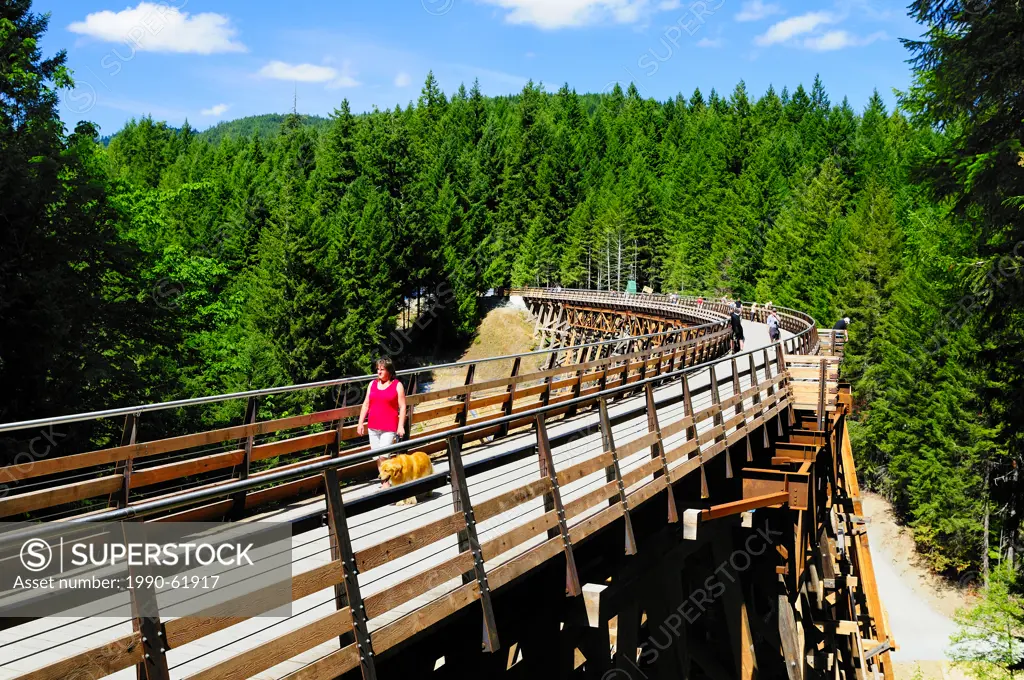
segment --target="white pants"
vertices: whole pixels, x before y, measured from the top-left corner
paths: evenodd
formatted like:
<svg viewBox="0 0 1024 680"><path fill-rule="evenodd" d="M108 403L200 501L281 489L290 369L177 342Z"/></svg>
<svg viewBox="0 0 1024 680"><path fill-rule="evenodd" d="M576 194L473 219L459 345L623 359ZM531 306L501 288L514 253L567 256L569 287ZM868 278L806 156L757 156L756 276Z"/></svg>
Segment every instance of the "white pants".
<svg viewBox="0 0 1024 680"><path fill-rule="evenodd" d="M394 443L396 439L396 432L374 429L369 429L369 444L372 451Z"/></svg>

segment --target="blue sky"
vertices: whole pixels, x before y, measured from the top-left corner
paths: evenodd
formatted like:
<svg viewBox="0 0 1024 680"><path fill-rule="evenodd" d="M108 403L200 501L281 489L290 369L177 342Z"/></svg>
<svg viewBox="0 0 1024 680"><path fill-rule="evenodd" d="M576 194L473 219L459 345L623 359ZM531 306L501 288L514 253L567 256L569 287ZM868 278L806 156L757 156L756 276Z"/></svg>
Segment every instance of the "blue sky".
<svg viewBox="0 0 1024 680"><path fill-rule="evenodd" d="M65 47L79 86L62 97L61 115L70 126L82 118L99 123L103 134L112 134L129 118L149 114L178 126L187 118L197 129L244 115L288 111L297 91L299 112L326 115L346 97L356 112L414 102L428 70L432 69L447 93L478 78L485 94L511 94L532 78L553 90L566 81L579 92L598 91L635 81L642 95L662 100L700 87L706 96L713 87L727 95L742 78L753 95L803 82L808 88L818 72L835 103L847 96L858 111L876 87L891 106L893 88L906 89L911 79L906 52L897 38L919 36L920 27L907 17L904 3L883 0L854 0L819 3L796 0L404 0L400 2L208 0L168 0L162 3L127 0L47 0L34 3L34 11L51 13L51 24L42 46L47 54Z"/></svg>

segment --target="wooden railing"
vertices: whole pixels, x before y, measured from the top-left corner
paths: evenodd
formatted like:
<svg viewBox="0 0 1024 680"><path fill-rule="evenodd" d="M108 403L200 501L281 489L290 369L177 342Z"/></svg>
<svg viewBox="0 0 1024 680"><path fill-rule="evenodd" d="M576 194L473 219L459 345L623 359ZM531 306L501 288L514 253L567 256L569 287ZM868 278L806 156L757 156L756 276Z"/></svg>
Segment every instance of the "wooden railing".
<svg viewBox="0 0 1024 680"><path fill-rule="evenodd" d="M620 292L545 288L520 288L510 290L509 294L521 296L528 299L547 300L585 304L613 309L634 309L655 310L669 316L675 315L681 318L705 320L712 323L728 317L735 303L692 296L674 296L659 293L645 294L632 294ZM819 347L818 326L812 317L800 311L778 306L771 307L779 317L781 328L795 335L781 342L784 349L789 354L815 354ZM764 324L770 309L763 304L743 302L744 318Z"/></svg>
<svg viewBox="0 0 1024 680"><path fill-rule="evenodd" d="M707 464L775 419L791 418L795 395L784 349L779 344L718 361L727 352L729 332L718 322L641 339L624 354L601 357L605 343L556 349L542 370L519 374L520 360L507 378L474 382L474 364L467 365L466 385L409 396L412 423L428 426L416 438L371 453L363 447L343 451L344 442L357 438L348 420L359 413L355 406L140 443L0 469L0 481L59 480L60 474L90 472L93 479L14 494L0 501L0 518L111 494L123 493L118 509L79 513L72 521L193 520L221 516L240 506L246 510L303 493L325 495L332 560L297 574L291 584L293 601L334 588L335 610L286 633L191 672L189 678L244 678L259 673L348 633L347 641L287 676L294 679L334 677L360 666L364 678L376 677L375 657L460 609L479 601L488 650L500 647L500 633L495 626L491 593L555 556L564 555L567 595L580 593L573 546L611 523L623 520L623 551L636 552L630 513L664 493L666 520L678 522L672 484L698 474L703 495L708 495ZM138 621L136 629L24 675L31 678L100 677L144 663L151 678L169 677L169 662L199 640L229 629L245 640L255 620L229 616L221 607L194 618ZM435 489L448 489L455 501L451 514L428 521L407 520L401 533L354 549L351 518ZM448 469L410 484L343 501L342 482L373 466L374 456L413 450L437 451ZM180 492L133 501L131 491L185 474L245 465L274 456L324 447L326 451L303 461ZM495 494L472 493L475 476L516 461L527 461L538 478ZM445 540L454 541L454 554L402 568L400 581L365 596L362 589L380 567L418 555ZM499 454L466 457L466 444L506 433L509 442ZM211 444L228 449L148 466L135 464L163 454L189 452ZM602 443L567 461L557 460L556 450L598 434ZM257 444L256 437L320 424L324 430ZM618 442L612 427L635 423L641 434ZM497 523L500 533L482 538L480 524ZM430 601L407 614L402 607L426 595ZM510 511L526 507L520 522L511 527ZM473 418L471 411L490 407L495 412ZM810 346L810 340L795 339L793 349ZM159 641L140 632L162 630ZM568 359L565 366L556 366L560 354ZM814 333L813 321L801 334Z"/></svg>
<svg viewBox="0 0 1024 680"><path fill-rule="evenodd" d="M498 419L498 425L530 423L530 441L504 459L533 458L540 478L486 499L470 497L468 482L476 470L491 469L493 461L464 462L463 442L472 429L464 427L422 438L427 443L443 442L450 483L442 472L418 482L375 494L377 502L360 506L342 502L339 472L347 463L336 459L305 466L319 472L326 492L333 560L296 576L292 584L293 600L337 586L343 591L336 610L275 639L239 653L188 677L193 678L243 678L261 672L350 631L355 640L296 671L289 678L331 678L361 665L363 677L375 677L374 658L437 621L479 600L485 628L485 644L495 650L501 642L494 623L491 594L527 571L561 554L565 558L567 595L581 593L572 548L589 535L623 518L625 552L635 551L630 513L663 492L668 521L678 521L671 485L692 474L701 475L701 487L707 489L706 464L787 411L791 404L783 354L778 347L745 354L748 369L741 371L736 360L705 364L694 372L681 371L621 381L589 396L570 398L561 409L553 405ZM82 677L98 677L132 667L144 660L166 673L168 654L209 635L236 625L243 637L247 619L225 616L220 609L191 617L160 622L166 641L148 645L140 632L131 633L39 669L25 677L62 679L73 669ZM351 549L350 518L403 496L449 485L460 502L460 510L358 551ZM419 571L410 570L400 582L366 598L360 593L360 575L460 534L466 536L458 553ZM481 542L476 526L537 499L543 500L543 508L512 529ZM551 455L554 447L598 432L604 445L585 458L559 468ZM549 434L549 419L569 406L579 408L596 403L597 411L555 442ZM84 518L89 521L148 517L174 504L166 498ZM428 592L435 596L431 603L370 632L369 622ZM646 431L627 442L617 442L611 427L624 419L646 422ZM192 493L202 500L227 499L249 480ZM630 393L640 400L633 409L613 418L609 404ZM565 491L596 476L603 480L596 489L573 497ZM467 572L473 575L469 582L435 592ZM408 449L418 444L409 441L388 449ZM660 415L673 405L676 412L671 420ZM352 455L353 460L367 460L371 453ZM673 378L671 386L658 387L667 376ZM275 473L300 477L302 471Z"/></svg>
<svg viewBox="0 0 1024 680"><path fill-rule="evenodd" d="M246 424L145 442L135 441L141 414L130 413L125 419L126 440L122 445L78 454L31 461L0 468L0 481L8 490L0 500L0 518L34 517L45 511L61 511L62 517L96 510L96 499L107 499L121 508L139 498L163 497L159 490L171 482L192 478L197 489L210 474L230 470L234 479L257 478L288 467L363 452L367 447L350 445L362 438L356 432L359 404L265 421L254 422L256 397L247 397ZM465 425L478 427L463 440L471 443L527 424L525 420L485 427L496 418L562 402L725 355L729 348L728 333L719 322L632 339L625 343L603 342L545 351L541 369L522 373L522 361L533 353L504 358L511 366L509 377L480 381L474 380L478 367L493 360L463 363L458 368L465 368L465 384L416 394L417 376L448 367L430 367L409 375L407 429L415 440ZM220 502L187 515L193 521L218 517L231 510L250 511L265 504L320 491L320 479L308 478L280 487L267 488ZM358 478L373 474L372 465L342 471L343 478ZM434 442L417 447L430 453L443 449L444 443ZM253 465L265 460L280 462L255 472ZM345 382L347 386L368 384L370 376ZM555 409L553 416L576 409ZM618 348L622 353L601 356Z"/></svg>

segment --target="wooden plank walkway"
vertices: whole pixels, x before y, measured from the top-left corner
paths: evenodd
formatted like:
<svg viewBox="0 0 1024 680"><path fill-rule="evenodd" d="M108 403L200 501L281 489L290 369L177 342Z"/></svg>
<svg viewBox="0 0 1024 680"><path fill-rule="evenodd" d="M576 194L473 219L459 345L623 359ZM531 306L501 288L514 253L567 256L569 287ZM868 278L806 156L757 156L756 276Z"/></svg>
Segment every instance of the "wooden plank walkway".
<svg viewBox="0 0 1024 680"><path fill-rule="evenodd" d="M131 620L92 617L83 619L45 618L0 632L0 678L14 678L133 633ZM196 640L166 653L173 678L186 678L307 625L335 610L334 589L328 588L294 601L292 617L254 618ZM416 505L386 506L348 519L355 552L453 514L452 494L450 488ZM364 600L395 587L409 576L440 564L460 553L455 535L451 535L357 576ZM543 477L535 457L529 456L467 479L474 506ZM305 572L332 561L327 526L293 537L293 575ZM637 409L637 415L612 427L617 447L624 450L649 432L642 393L609 404L611 418ZM482 543L512 529L539 520L545 513L542 498L536 498L476 525ZM553 448L553 459L559 472L603 452L600 430L593 426L593 433ZM455 577L369 621L371 633L462 585L461 578ZM252 677L259 678L282 678L339 649L337 636ZM536 441L532 431L523 431L464 451L466 464ZM286 522L326 510L325 500L321 497L273 510L249 519ZM604 467L560 487L563 501L568 505L607 483ZM586 425L597 426L597 408L572 417L550 422L547 428L552 439ZM622 476L627 478L652 460L649 445L620 458ZM486 564L488 570L546 541L546 534L542 532L504 554L492 557ZM747 350L768 345L767 329L762 323L745 322ZM682 401L656 410L662 430L685 417ZM657 402L681 395L682 382L674 381L654 389ZM374 483L344 488L343 497L347 502L373 493L378 488ZM737 358L741 391L751 386L747 356ZM704 368L690 377L691 391L708 386L710 371ZM576 527L608 506L601 503L572 518L569 526ZM706 390L692 403L696 413L712 405L712 394ZM667 451L687 441L685 430L664 438ZM631 482L626 493L634 492L653 479L655 470ZM716 363L719 380L732 373L730 358ZM135 678L135 668L127 668L112 675L117 678ZM721 385L721 399L734 396L731 382ZM699 423L698 436L714 427L710 418ZM669 466L670 471L687 463L685 456ZM439 461L434 470L446 474L447 463ZM763 381L770 377L759 369L756 380ZM743 401L746 408L753 406L752 396Z"/></svg>

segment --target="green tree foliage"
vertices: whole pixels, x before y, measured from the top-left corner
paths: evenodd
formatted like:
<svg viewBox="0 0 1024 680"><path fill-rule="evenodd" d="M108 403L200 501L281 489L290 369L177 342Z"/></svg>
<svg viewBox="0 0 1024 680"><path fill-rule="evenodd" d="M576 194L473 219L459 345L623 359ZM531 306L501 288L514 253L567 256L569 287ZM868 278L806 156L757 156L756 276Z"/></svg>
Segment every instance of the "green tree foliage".
<svg viewBox="0 0 1024 680"><path fill-rule="evenodd" d="M31 13L28 0L3 3L0 12L0 202L0 381L4 386L0 416L5 422L71 411L84 411L136 397L142 389L140 372L150 356L144 345L151 338L151 313L135 296L142 263L138 249L123 237L121 216L109 200L109 184L93 125L82 123L69 135L57 116L58 89L73 86L63 51L45 60L37 47L49 18ZM3 441L0 445L4 463L14 454ZM126 359L140 353L140 364Z"/></svg>
<svg viewBox="0 0 1024 680"><path fill-rule="evenodd" d="M1016 545L1024 372L1021 368L1021 179L1020 10L1010 3L984 3L967 13L946 2L916 2L912 12L933 28L912 46L921 76L898 111L888 111L876 92L861 108L831 99L823 82L756 95L740 81L728 96L698 91L661 102L643 98L634 85L602 94L577 94L567 83L553 93L533 81L512 96L484 98L477 83L446 94L431 73L410 105L355 114L343 100L328 118L271 114L227 122L201 133L148 118L130 121L103 146L87 124L68 135L56 115L57 91L72 84L61 54L43 60L36 45L47 24L22 0L4 5L0 33L5 60L0 66L0 231L0 377L6 389L0 409L4 420L128 403L280 385L365 372L376 354L429 357L448 340L474 332L481 291L511 284L586 286L620 291L631 279L655 289L767 300L808 311L825 327L846 314L853 319L846 369L860 401L852 430L868 481L888 493L936 568L952 572L973 568L989 545L996 556ZM290 393L260 406L280 415L325 406L305 393ZM431 323L414 348L393 332L417 310ZM236 404L194 416L206 424L238 423Z"/></svg>
<svg viewBox="0 0 1024 680"><path fill-rule="evenodd" d="M983 417L1000 427L999 446L986 461L997 484L991 489L1005 522L1000 528L1006 542L999 549L1019 552L1019 527L1024 487L1019 471L1024 463L1024 364L1020 361L1024 347L1024 105L1019 84L1024 81L1024 47L1019 37L1024 29L1024 10L1019 3L965 3L931 0L917 0L910 5L911 14L927 29L921 40L906 41L918 79L903 101L918 125L946 129L945 141L918 174L935 199L949 206L970 244L950 264L957 277L957 312L962 312L964 329L973 339L972 353L964 355L963 365L984 389Z"/></svg>
<svg viewBox="0 0 1024 680"><path fill-rule="evenodd" d="M983 590L977 604L956 613L957 632L951 637L951 655L956 664L977 680L999 680L1015 678L1020 672L1021 662L1024 658L1024 599L1020 597L1017 574L1009 564L1002 564L993 571L991 579Z"/></svg>

